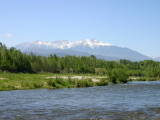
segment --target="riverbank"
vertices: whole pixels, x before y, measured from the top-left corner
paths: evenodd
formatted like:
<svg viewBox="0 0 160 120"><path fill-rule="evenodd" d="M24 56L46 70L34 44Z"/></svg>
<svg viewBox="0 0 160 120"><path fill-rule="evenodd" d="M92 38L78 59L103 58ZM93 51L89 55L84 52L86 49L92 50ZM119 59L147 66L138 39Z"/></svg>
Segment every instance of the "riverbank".
<svg viewBox="0 0 160 120"><path fill-rule="evenodd" d="M109 83L109 81L107 77L106 76L102 76L87 74L83 75L81 74L75 75L77 74L53 74L49 73L35 74L13 73L0 73L0 90L14 90L31 89L46 88L50 89L63 88L75 88L84 87L101 86L108 85Z"/></svg>
<svg viewBox="0 0 160 120"><path fill-rule="evenodd" d="M1 72L0 75L0 91L9 90L15 90L34 89L45 88L49 89L68 88L74 88L87 87L100 86L104 86L110 84L123 83L123 81L124 80L112 80L112 81L106 76L108 75L103 75L87 74L62 74L44 73L31 74L27 73L15 73ZM124 82L133 81L146 81L159 80L156 78L138 77L129 77L128 80L124 81Z"/></svg>

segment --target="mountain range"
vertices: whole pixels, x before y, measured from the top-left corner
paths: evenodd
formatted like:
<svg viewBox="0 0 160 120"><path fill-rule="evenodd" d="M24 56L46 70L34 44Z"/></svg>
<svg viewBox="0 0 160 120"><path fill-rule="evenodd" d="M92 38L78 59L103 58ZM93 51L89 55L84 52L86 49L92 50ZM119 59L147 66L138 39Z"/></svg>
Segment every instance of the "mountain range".
<svg viewBox="0 0 160 120"><path fill-rule="evenodd" d="M155 61L159 61L160 63L160 57L158 57L154 58Z"/></svg>
<svg viewBox="0 0 160 120"><path fill-rule="evenodd" d="M15 47L23 52L28 54L31 53L38 55L47 56L51 54L55 54L61 56L71 55L78 56L88 56L93 55L97 57L98 58L108 60L113 60L126 59L134 61L148 60L152 58L142 54L138 52L131 49L117 46L105 42L99 41L92 39L87 39L85 40L74 41L62 40L54 41L50 42L42 41L38 41L22 43L15 46Z"/></svg>

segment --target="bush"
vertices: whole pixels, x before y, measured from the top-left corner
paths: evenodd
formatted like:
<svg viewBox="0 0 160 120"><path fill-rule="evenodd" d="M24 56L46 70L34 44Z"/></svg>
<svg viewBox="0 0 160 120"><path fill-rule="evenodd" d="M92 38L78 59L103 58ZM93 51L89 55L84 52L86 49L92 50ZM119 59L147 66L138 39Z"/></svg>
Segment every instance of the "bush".
<svg viewBox="0 0 160 120"><path fill-rule="evenodd" d="M75 81L78 83L76 83L76 87L80 88L81 87L92 87L93 85L93 84L92 80L88 79L84 79L86 80L79 80Z"/></svg>
<svg viewBox="0 0 160 120"><path fill-rule="evenodd" d="M118 83L127 83L129 75L128 77L128 74L127 74L125 69L114 69L110 71L108 75L109 75L109 80L110 82L115 84Z"/></svg>
<svg viewBox="0 0 160 120"><path fill-rule="evenodd" d="M108 85L108 79L104 78L103 79L99 79L101 80L95 84L98 86L104 86Z"/></svg>

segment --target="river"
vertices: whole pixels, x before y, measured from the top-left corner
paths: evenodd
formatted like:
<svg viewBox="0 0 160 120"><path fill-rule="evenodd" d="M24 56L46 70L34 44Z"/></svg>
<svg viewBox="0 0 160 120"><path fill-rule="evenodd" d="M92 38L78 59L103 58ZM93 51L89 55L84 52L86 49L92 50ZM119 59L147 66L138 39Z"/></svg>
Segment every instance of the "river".
<svg viewBox="0 0 160 120"><path fill-rule="evenodd" d="M48 89L26 90L4 91L0 91L0 120L160 120L160 82L152 81L154 82L131 82L127 84L110 85L101 87L79 88L58 89L56 90Z"/></svg>

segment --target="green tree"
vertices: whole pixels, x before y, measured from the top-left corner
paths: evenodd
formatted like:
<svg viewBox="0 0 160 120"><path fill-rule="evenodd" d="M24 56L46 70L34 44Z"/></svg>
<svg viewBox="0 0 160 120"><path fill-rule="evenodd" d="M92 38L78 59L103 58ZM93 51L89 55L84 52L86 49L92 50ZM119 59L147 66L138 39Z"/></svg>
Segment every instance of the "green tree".
<svg viewBox="0 0 160 120"><path fill-rule="evenodd" d="M126 69L114 69L112 70L108 73L109 79L111 83L126 83L128 79L129 76L127 74L125 70Z"/></svg>

